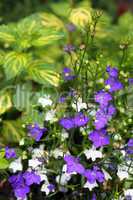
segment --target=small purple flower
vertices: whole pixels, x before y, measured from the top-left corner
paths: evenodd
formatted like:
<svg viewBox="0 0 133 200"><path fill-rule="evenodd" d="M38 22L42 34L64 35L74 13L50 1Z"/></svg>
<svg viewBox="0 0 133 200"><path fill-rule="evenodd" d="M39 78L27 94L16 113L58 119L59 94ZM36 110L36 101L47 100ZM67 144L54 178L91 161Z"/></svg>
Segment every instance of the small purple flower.
<svg viewBox="0 0 133 200"><path fill-rule="evenodd" d="M65 118L60 119L59 124L64 128L69 130L70 129L74 128L74 122L73 118L69 117L65 117Z"/></svg>
<svg viewBox="0 0 133 200"><path fill-rule="evenodd" d="M76 76L72 75L72 70L70 68L66 67L64 68L63 69L63 76L64 80L69 81L74 79L75 77Z"/></svg>
<svg viewBox="0 0 133 200"><path fill-rule="evenodd" d="M129 139L129 140L127 144L126 150L127 154L133 154L133 138Z"/></svg>
<svg viewBox="0 0 133 200"><path fill-rule="evenodd" d="M117 79L113 77L109 77L105 82L105 85L109 85L110 87L109 91L112 93L113 92L123 89L123 86L121 82Z"/></svg>
<svg viewBox="0 0 133 200"><path fill-rule="evenodd" d="M70 23L66 25L67 30L70 32L74 32L76 30L76 26L72 23Z"/></svg>
<svg viewBox="0 0 133 200"><path fill-rule="evenodd" d="M36 123L33 125L28 125L28 130L31 137L35 139L35 141L40 141L40 140L43 135L47 130L46 128L40 128L38 124Z"/></svg>
<svg viewBox="0 0 133 200"><path fill-rule="evenodd" d="M89 118L82 113L78 113L74 118L74 123L76 128L77 127L86 126L89 120Z"/></svg>
<svg viewBox="0 0 133 200"><path fill-rule="evenodd" d="M112 97L110 93L103 91L105 90L100 90L100 91L96 93L95 98L95 102L99 103L101 107L103 107L107 106L112 99Z"/></svg>
<svg viewBox="0 0 133 200"><path fill-rule="evenodd" d="M103 183L105 179L104 173L98 168L100 167L94 166L93 169L94 173L95 171L97 181L100 183Z"/></svg>
<svg viewBox="0 0 133 200"><path fill-rule="evenodd" d="M83 165L79 163L79 159L74 157L75 156L69 155L65 155L64 160L67 164L67 173L71 173L75 172L80 174L83 175L85 171L85 169Z"/></svg>
<svg viewBox="0 0 133 200"><path fill-rule="evenodd" d="M130 78L128 79L129 85L133 85L133 78Z"/></svg>
<svg viewBox="0 0 133 200"><path fill-rule="evenodd" d="M14 189L14 193L17 198L21 198L22 200L26 198L26 195L30 192L30 188L26 185L22 185L21 187L18 187Z"/></svg>
<svg viewBox="0 0 133 200"><path fill-rule="evenodd" d="M96 195L97 194L93 193L92 198L91 200L96 200Z"/></svg>
<svg viewBox="0 0 133 200"><path fill-rule="evenodd" d="M65 52L70 54L71 53L75 51L75 46L74 46L71 44L67 44L66 46L65 44L64 50Z"/></svg>
<svg viewBox="0 0 133 200"><path fill-rule="evenodd" d="M16 158L16 153L14 149L12 148L6 147L5 150L5 155L7 159Z"/></svg>
<svg viewBox="0 0 133 200"><path fill-rule="evenodd" d="M48 187L49 191L51 192L55 190L55 185L53 184L49 184Z"/></svg>
<svg viewBox="0 0 133 200"><path fill-rule="evenodd" d="M88 169L86 170L85 171L84 175L87 179L87 181L91 184L95 183L96 179L96 175L94 171L89 169Z"/></svg>
<svg viewBox="0 0 133 200"><path fill-rule="evenodd" d="M36 174L34 173L36 172L30 172L28 171L24 173L23 176L23 177L25 180L26 185L30 186L31 185L35 183L36 184L40 184L41 180L40 176Z"/></svg>
<svg viewBox="0 0 133 200"><path fill-rule="evenodd" d="M114 67L115 68L111 68L110 66L107 66L106 70L110 77L112 77L117 78L118 76L118 69Z"/></svg>
<svg viewBox="0 0 133 200"><path fill-rule="evenodd" d="M16 197L16 198L20 198L22 199L26 198L26 196L30 191L30 190L29 186L26 185L24 181L23 174L21 173L16 174L18 175L14 175L9 178L9 181L14 191L14 193Z"/></svg>
<svg viewBox="0 0 133 200"><path fill-rule="evenodd" d="M102 129L100 130L95 130L90 133L88 137L89 137L89 138L93 143L93 144L96 148L108 145L110 143L110 139L108 135L107 134L106 129Z"/></svg>
<svg viewBox="0 0 133 200"><path fill-rule="evenodd" d="M64 103L66 101L66 97L64 96L60 96L59 99L59 103Z"/></svg>

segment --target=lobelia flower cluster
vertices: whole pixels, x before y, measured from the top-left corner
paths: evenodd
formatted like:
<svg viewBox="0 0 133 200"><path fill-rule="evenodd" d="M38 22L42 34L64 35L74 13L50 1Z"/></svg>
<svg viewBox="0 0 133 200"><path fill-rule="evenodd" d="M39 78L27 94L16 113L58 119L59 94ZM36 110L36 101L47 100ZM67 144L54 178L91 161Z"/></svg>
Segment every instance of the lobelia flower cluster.
<svg viewBox="0 0 133 200"><path fill-rule="evenodd" d="M114 170L120 181L128 178L131 169L131 160L133 153L133 138L129 138L118 151L123 155L123 160L125 159L121 166L119 163L115 169L114 163L110 163L109 156L106 160L106 152L108 147L110 147L112 142L114 142L113 138L108 129L110 122L117 113L114 103L114 96L116 92L123 89L124 85L120 82L118 69L107 66L106 70L108 77L104 83L105 87L94 94L94 103L89 105L83 101L81 97L77 97L76 91L72 90L67 91L68 95L60 97L58 104L62 106L68 103L72 111L71 115L63 111L63 115L61 118L58 114L58 106L57 111L50 96L46 96L39 98L38 103L42 108L45 113L44 121L45 127L36 122L27 125L26 128L28 132L27 137L22 139L20 142L20 149L22 146L22 155L10 147L5 147L5 158L10 162L9 169L12 174L8 179L10 184L13 189L15 197L19 200L26 200L32 188L35 185L40 187L42 192L46 196L55 191L55 192L70 193L69 184L79 185L78 191L79 189L89 190L90 194L89 199L94 200L98 199L99 188L105 187L107 181L112 179L111 175L105 170L105 165L109 169ZM64 68L62 74L65 83L72 82L76 77L71 69L67 68ZM84 131L88 136L82 139ZM132 195L127 195L129 191L124 191L126 197ZM128 83L132 85L132 78L130 78ZM27 140L31 142L25 147ZM53 132L57 132L59 136L57 137ZM78 135L79 139L77 143L75 141ZM77 103L73 102L76 97ZM28 161L26 166L24 160ZM107 165L103 162L108 161ZM57 168L53 169L57 164ZM128 159L126 164L126 158ZM128 168L126 165L128 162Z"/></svg>

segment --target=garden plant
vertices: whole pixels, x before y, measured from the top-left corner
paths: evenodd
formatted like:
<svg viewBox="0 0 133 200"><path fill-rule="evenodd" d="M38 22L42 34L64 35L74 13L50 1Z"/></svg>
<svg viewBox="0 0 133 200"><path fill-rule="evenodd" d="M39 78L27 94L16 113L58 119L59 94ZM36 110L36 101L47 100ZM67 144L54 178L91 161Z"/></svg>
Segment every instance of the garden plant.
<svg viewBox="0 0 133 200"><path fill-rule="evenodd" d="M63 200L133 200L133 66L133 17L129 12L120 17L118 24L113 25L111 17L101 10L95 10L91 8L90 2L85 0L74 5L66 1L58 3L58 8L55 2L49 5L51 12L39 12L19 20L19 21L0 26L0 124L0 193L6 195L5 199L14 200Z"/></svg>

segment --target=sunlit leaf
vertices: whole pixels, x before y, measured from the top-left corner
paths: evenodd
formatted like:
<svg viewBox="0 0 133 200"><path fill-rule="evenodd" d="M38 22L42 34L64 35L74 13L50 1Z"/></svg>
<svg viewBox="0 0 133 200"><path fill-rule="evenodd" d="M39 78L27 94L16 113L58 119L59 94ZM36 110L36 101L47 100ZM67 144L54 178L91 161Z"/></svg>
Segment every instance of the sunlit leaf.
<svg viewBox="0 0 133 200"><path fill-rule="evenodd" d="M51 68L51 65L47 64L46 64L42 61L37 61L35 62L30 64L30 66L28 68L28 72L31 79L39 83L44 84L48 83L52 85L57 86L59 82L59 75L58 73L54 71L54 67L53 69L49 69Z"/></svg>
<svg viewBox="0 0 133 200"><path fill-rule="evenodd" d="M70 17L69 18L72 23L79 27L83 27L82 28L86 26L87 24L91 22L92 18L90 13L91 12L84 8L76 8L72 10L70 14Z"/></svg>
<svg viewBox="0 0 133 200"><path fill-rule="evenodd" d="M26 66L28 61L27 56L27 55L23 53L11 52L7 54L6 55L4 60L5 62L4 61L4 66L3 66L5 71L6 77L7 79L11 79L15 77L21 73L24 69Z"/></svg>
<svg viewBox="0 0 133 200"><path fill-rule="evenodd" d="M9 25L1 25L0 28L0 41L5 42L11 43L15 41L15 37L12 32L11 26Z"/></svg>
<svg viewBox="0 0 133 200"><path fill-rule="evenodd" d="M38 47L44 46L47 45L52 44L60 39L62 39L64 35L62 32L56 31L52 29L46 29L44 33L43 32L42 36L39 37L32 42L33 46Z"/></svg>
<svg viewBox="0 0 133 200"><path fill-rule="evenodd" d="M3 121L3 127L1 131L1 140L9 144L10 143L14 143L19 142L22 137L24 137L25 133L22 127L22 125L21 121L15 120L7 120Z"/></svg>
<svg viewBox="0 0 133 200"><path fill-rule="evenodd" d="M12 104L10 95L6 92L6 93L1 94L0 92L0 114L2 114L8 110L12 107Z"/></svg>
<svg viewBox="0 0 133 200"><path fill-rule="evenodd" d="M6 159L2 158L0 158L0 170L7 169L9 165L9 163Z"/></svg>

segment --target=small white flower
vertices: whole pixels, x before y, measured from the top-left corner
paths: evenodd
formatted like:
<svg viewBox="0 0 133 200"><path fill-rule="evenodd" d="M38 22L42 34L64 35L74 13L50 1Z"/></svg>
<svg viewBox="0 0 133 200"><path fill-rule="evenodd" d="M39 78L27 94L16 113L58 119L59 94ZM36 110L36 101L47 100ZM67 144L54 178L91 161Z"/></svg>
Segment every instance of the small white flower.
<svg viewBox="0 0 133 200"><path fill-rule="evenodd" d="M20 146L23 146L25 141L25 140L26 139L22 138L19 143Z"/></svg>
<svg viewBox="0 0 133 200"><path fill-rule="evenodd" d="M48 187L49 183L44 183L41 188L41 192L45 192L47 196L50 192L50 191Z"/></svg>
<svg viewBox="0 0 133 200"><path fill-rule="evenodd" d="M120 169L118 169L117 175L122 182L123 179L127 179L129 176L128 172Z"/></svg>
<svg viewBox="0 0 133 200"><path fill-rule="evenodd" d="M125 198L127 196L131 196L132 199L133 197L133 187L132 189L128 189L124 191Z"/></svg>
<svg viewBox="0 0 133 200"><path fill-rule="evenodd" d="M51 100L49 95L45 95L44 97L40 97L38 100L38 103L41 104L42 107L51 106L52 104L52 100Z"/></svg>
<svg viewBox="0 0 133 200"><path fill-rule="evenodd" d="M64 186L64 184L65 186L70 179L71 179L71 175L66 173L62 173L61 176L59 174L56 178L56 182L59 183Z"/></svg>
<svg viewBox="0 0 133 200"><path fill-rule="evenodd" d="M98 184L95 182L91 184L87 181L84 186L84 188L88 188L91 192L93 188L98 187Z"/></svg>
<svg viewBox="0 0 133 200"><path fill-rule="evenodd" d="M52 150L52 153L53 157L57 159L57 158L62 157L63 157L63 151L61 149L57 148L56 149L55 148L53 152Z"/></svg>
<svg viewBox="0 0 133 200"><path fill-rule="evenodd" d="M74 102L72 105L73 108L79 112L83 109L87 109L87 104L82 102L82 98L79 98L77 104L77 106Z"/></svg>
<svg viewBox="0 0 133 200"><path fill-rule="evenodd" d="M40 147L38 148L33 149L32 154L32 158L38 158L43 156L44 154L44 145L40 145Z"/></svg>
<svg viewBox="0 0 133 200"><path fill-rule="evenodd" d="M110 179L111 181L112 178L108 172L103 169L102 170L103 174L104 172L105 180L109 180Z"/></svg>
<svg viewBox="0 0 133 200"><path fill-rule="evenodd" d="M16 173L18 171L22 171L23 170L22 161L21 163L21 158L19 158L10 163L9 168L10 169L14 172L12 173Z"/></svg>
<svg viewBox="0 0 133 200"><path fill-rule="evenodd" d="M30 159L28 162L28 166L34 169L38 167L40 165L42 165L42 161L41 163L38 159L34 158L36 159Z"/></svg>
<svg viewBox="0 0 133 200"><path fill-rule="evenodd" d="M68 138L68 133L64 128L61 133L61 137L62 141L63 141Z"/></svg>
<svg viewBox="0 0 133 200"><path fill-rule="evenodd" d="M84 153L87 159L90 159L91 157L92 161L94 161L98 158L102 158L103 156L101 151L95 149L95 147L90 148L92 149L86 150L85 149Z"/></svg>
<svg viewBox="0 0 133 200"><path fill-rule="evenodd" d="M47 112L45 116L45 120L48 121L52 121L52 122L56 121L55 114L55 110L51 110Z"/></svg>

